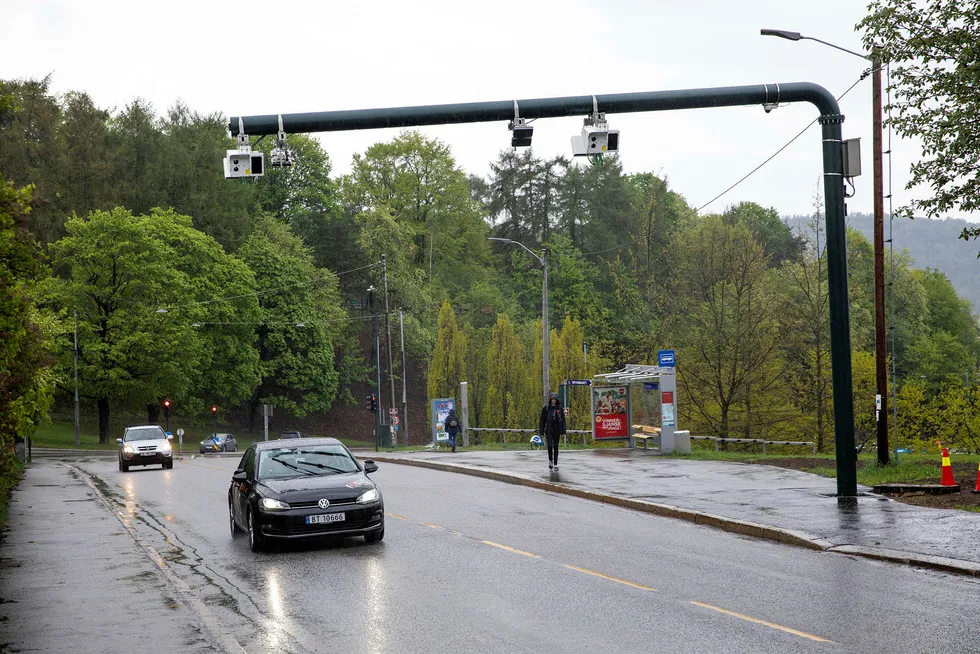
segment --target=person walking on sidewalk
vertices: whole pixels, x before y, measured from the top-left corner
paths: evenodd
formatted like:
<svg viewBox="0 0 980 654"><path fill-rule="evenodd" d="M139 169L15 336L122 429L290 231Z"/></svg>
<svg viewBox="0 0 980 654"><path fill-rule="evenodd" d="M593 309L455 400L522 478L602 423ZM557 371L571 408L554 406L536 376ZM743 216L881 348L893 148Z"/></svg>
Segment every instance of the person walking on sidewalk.
<svg viewBox="0 0 980 654"><path fill-rule="evenodd" d="M541 412L539 431L544 435L547 442L549 457L549 470L558 471L558 460L559 440L566 432L566 424L564 411L556 393L551 393L548 403L544 406Z"/></svg>
<svg viewBox="0 0 980 654"><path fill-rule="evenodd" d="M451 409L445 421L445 426L452 452L456 452L456 439L461 430L461 426L460 421L454 409Z"/></svg>

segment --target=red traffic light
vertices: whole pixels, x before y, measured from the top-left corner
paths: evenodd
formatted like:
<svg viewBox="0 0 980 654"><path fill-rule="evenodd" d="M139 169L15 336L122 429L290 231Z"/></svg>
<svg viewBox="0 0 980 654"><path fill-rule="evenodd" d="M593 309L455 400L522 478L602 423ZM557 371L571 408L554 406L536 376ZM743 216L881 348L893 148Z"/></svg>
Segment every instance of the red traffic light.
<svg viewBox="0 0 980 654"><path fill-rule="evenodd" d="M163 404L164 408L170 408L171 403L169 399L167 399L163 401Z"/></svg>
<svg viewBox="0 0 980 654"><path fill-rule="evenodd" d="M217 413L218 409L216 406L212 406L211 408L211 412L214 414Z"/></svg>

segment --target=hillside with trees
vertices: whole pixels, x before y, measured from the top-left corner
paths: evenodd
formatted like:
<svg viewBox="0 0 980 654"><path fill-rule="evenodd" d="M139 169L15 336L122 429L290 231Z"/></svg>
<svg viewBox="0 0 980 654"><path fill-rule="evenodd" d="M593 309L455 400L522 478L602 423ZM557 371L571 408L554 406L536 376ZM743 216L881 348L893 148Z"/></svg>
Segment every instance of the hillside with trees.
<svg viewBox="0 0 980 654"><path fill-rule="evenodd" d="M386 346L383 289L387 287L396 350L399 309L403 311L408 370L402 370L400 350L390 356L399 396L402 377L408 374L412 443L427 440L425 399L455 394L459 381L470 382L471 423L487 427L534 427L542 393L541 264L519 247L487 239L500 236L549 253L551 383L615 369L626 363L655 363L658 348L677 349L680 422L693 433L814 440L823 452L833 448L825 241L819 196L812 214L787 225L775 209L734 198L721 214L699 214L658 174L625 172L615 156L596 162L538 158L529 150L499 152L484 179L459 168L448 145L409 130L354 157L349 175L332 176L330 156L314 137L289 135L298 163L255 180L224 180L219 163L232 142L220 114L200 114L179 103L160 114L138 98L119 110L99 109L83 91L54 96L48 79L0 82L0 174L6 179L13 227L5 242L17 243L16 292L3 296L3 315L15 314L36 369L36 400L19 426L4 426L6 435L25 431L48 411L71 402L72 328L77 310L83 412L96 418L107 441L114 412L141 412L153 421L165 396L190 419L205 420L213 403L245 429L257 429L262 404L274 405L277 425L307 424L312 431L370 440L370 415L360 405L374 378L374 330ZM977 417L980 332L970 304L939 266L899 250L894 260L900 439L907 444L939 435L962 447L980 448ZM853 220L847 244L858 442L872 436L874 404L872 248ZM571 427L588 426L587 399L573 397ZM385 349L379 364L384 411L391 405ZM14 375L7 358L0 382ZM964 244L951 236L946 249Z"/></svg>

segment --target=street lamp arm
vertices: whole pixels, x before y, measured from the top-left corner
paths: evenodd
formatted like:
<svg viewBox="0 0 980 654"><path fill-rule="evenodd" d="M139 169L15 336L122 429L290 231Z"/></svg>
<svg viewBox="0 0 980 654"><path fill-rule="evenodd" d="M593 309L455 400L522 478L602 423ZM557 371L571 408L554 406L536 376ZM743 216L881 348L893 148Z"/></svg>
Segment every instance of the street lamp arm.
<svg viewBox="0 0 980 654"><path fill-rule="evenodd" d="M848 53L866 60L871 61L873 58L865 54L859 53L825 41L813 37L801 36L801 40L809 40L817 42L842 51Z"/></svg>
<svg viewBox="0 0 980 654"><path fill-rule="evenodd" d="M515 244L523 248L529 253L542 265L544 265L544 259L538 255L533 251L520 242L514 240L503 238L492 237L488 237L488 240L497 241Z"/></svg>

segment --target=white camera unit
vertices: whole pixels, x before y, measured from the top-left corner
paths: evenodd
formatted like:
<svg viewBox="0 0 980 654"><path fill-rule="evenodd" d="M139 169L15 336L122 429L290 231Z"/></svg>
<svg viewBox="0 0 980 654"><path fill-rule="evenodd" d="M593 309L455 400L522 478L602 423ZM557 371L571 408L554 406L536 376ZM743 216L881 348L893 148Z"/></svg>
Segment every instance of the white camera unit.
<svg viewBox="0 0 980 654"><path fill-rule="evenodd" d="M596 113L584 119L584 126L580 135L571 137L573 156L600 156L608 152L619 151L619 130L610 130L604 113Z"/></svg>
<svg viewBox="0 0 980 654"><path fill-rule="evenodd" d="M226 150L226 156L223 161L225 178L228 179L237 178L260 177L264 175L264 153L251 152L250 148L247 150Z"/></svg>

